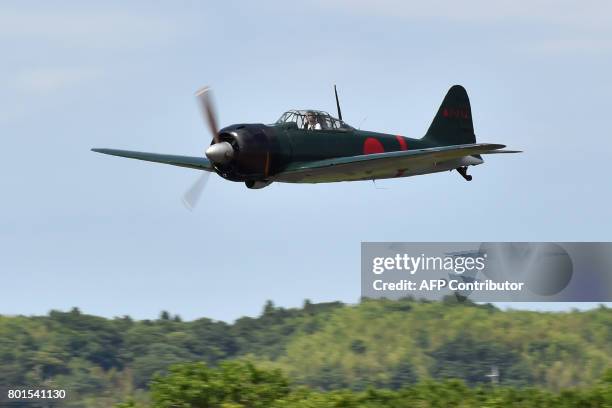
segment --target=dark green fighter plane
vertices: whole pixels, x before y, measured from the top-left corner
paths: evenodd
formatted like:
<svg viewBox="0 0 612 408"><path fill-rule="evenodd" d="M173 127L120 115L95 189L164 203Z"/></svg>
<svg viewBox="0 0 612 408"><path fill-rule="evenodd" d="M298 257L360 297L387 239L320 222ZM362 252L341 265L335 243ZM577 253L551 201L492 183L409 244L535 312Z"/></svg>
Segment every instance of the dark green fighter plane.
<svg viewBox="0 0 612 408"><path fill-rule="evenodd" d="M209 174L213 172L230 181L244 182L248 188L257 189L265 187L274 182L301 183L316 183L381 179L403 177L455 170L467 181L473 178L467 174L467 167L484 163L481 155L496 153L515 153L519 151L503 150L503 144L476 143L468 94L462 86L454 85L448 92L424 137L419 139L355 129L343 121L337 92L334 86L338 115L337 119L319 110L293 110L285 112L274 124L235 124L219 130L209 88L204 88L196 93L213 139L203 157L182 156L110 149L91 149L99 153L202 170L204 174L185 195L184 202L189 208L194 206L205 184Z"/></svg>

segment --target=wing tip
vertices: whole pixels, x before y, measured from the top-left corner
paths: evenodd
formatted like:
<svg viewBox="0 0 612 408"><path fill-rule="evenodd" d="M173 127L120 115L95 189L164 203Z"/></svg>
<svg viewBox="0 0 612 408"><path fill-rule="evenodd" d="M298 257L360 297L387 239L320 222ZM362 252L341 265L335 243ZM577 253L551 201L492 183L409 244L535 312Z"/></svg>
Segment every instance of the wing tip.
<svg viewBox="0 0 612 408"><path fill-rule="evenodd" d="M93 148L89 150L96 153L97 153L109 155L121 155L121 153L125 153L128 151L116 150L118 149L100 148Z"/></svg>

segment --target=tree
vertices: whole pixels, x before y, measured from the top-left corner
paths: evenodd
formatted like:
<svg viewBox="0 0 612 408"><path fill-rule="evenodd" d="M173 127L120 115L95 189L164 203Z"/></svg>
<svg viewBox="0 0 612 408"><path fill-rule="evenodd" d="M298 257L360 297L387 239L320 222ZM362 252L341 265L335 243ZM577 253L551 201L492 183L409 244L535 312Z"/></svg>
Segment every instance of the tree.
<svg viewBox="0 0 612 408"><path fill-rule="evenodd" d="M192 363L178 364L170 368L170 373L166 376L156 376L151 385L151 394L153 406L157 408L178 407L211 408L240 407L259 408L270 407L275 401L288 395L289 391L288 383L284 376L277 370L267 370L259 369L250 363L234 361L222 363L217 369L212 369L203 363Z"/></svg>
<svg viewBox="0 0 612 408"><path fill-rule="evenodd" d="M530 380L530 375L525 364L521 360L519 354L498 343L482 340L474 337L470 332L462 331L453 339L443 344L430 354L435 360L432 374L436 378L457 378L462 379L472 385L490 381L487 376L491 371L493 366L498 367L501 375L501 381L507 384L527 384Z"/></svg>
<svg viewBox="0 0 612 408"><path fill-rule="evenodd" d="M132 365L134 377L134 384L140 388L145 388L153 377L157 374L162 374L166 372L171 365L182 362L192 360L195 358L183 349L176 346L163 343L158 343L150 346L147 353L135 358Z"/></svg>
<svg viewBox="0 0 612 408"><path fill-rule="evenodd" d="M267 300L264 306L263 314L266 315L267 315L271 314L275 312L275 306L272 300Z"/></svg>
<svg viewBox="0 0 612 408"><path fill-rule="evenodd" d="M415 372L413 365L410 360L406 357L404 357L392 372L390 381L389 382L389 387L393 389L397 389L411 385L417 382L418 378Z"/></svg>

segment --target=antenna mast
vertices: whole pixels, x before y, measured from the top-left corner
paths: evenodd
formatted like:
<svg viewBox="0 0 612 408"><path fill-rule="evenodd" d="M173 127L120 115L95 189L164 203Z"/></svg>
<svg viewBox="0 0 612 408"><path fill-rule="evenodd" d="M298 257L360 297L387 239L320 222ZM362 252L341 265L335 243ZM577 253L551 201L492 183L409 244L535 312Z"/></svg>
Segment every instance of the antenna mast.
<svg viewBox="0 0 612 408"><path fill-rule="evenodd" d="M342 116L339 101L338 95L335 83L334 86L334 90L337 107L338 117L339 120L342 121Z"/></svg>

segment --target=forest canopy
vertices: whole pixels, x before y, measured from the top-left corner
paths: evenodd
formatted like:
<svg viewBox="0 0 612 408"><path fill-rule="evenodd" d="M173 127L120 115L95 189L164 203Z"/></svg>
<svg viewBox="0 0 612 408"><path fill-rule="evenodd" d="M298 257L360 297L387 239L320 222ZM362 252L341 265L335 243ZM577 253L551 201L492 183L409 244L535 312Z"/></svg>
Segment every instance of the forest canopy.
<svg viewBox="0 0 612 408"><path fill-rule="evenodd" d="M596 388L612 363L612 310L602 306L593 310L548 313L497 309L493 306L458 302L450 298L443 302L371 300L365 299L355 306L336 302L316 304L306 300L301 308L281 308L268 301L259 317L244 317L230 323L203 318L188 322L164 310L156 320L135 320L127 316L110 319L85 314L76 308L68 312L52 311L46 316L0 316L0 388L16 384L48 384L67 389L80 406L107 406L117 402L149 395L156 380L170 374L169 368L192 363L204 364L213 371L229 362L249 363L261 370L278 370L292 387L301 387L319 393L354 392L356 396L373 389L393 392L431 382L442 384L457 380L470 389L491 385L494 369L499 373L493 380L500 386L518 390L536 387L543 392L559 393L569 389Z"/></svg>

